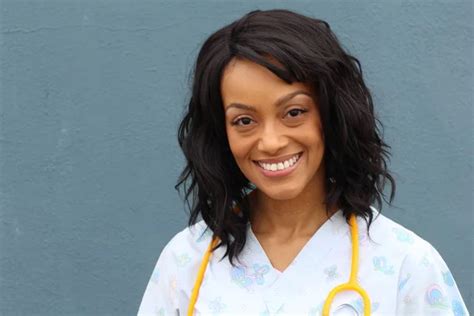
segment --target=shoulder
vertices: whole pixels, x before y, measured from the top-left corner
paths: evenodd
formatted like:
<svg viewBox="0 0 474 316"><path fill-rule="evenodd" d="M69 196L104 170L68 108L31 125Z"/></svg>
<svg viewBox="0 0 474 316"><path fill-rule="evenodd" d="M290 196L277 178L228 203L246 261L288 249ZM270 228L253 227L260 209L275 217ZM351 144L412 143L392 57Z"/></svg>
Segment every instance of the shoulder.
<svg viewBox="0 0 474 316"><path fill-rule="evenodd" d="M446 270L447 266L439 253L432 244L409 229L389 218L380 213L374 223L374 228L372 236L375 242L380 241L379 246L385 248L386 252L396 256L401 259L400 270L417 272L420 277L423 273L427 274L432 273L434 269L439 270Z"/></svg>
<svg viewBox="0 0 474 316"><path fill-rule="evenodd" d="M202 257L211 239L211 234L203 220L191 226L186 228L175 234L162 250L151 276L144 294L139 310L138 315L144 315L159 314L163 313L168 314L177 314L183 300L180 295L184 291L186 294L191 289Z"/></svg>
<svg viewBox="0 0 474 316"><path fill-rule="evenodd" d="M363 238L362 242L366 249L368 255L373 258L373 264L377 267L383 268L382 266L390 263L393 267L394 272L409 274L413 276L422 277L423 274L428 278L432 278L433 274L448 273L449 271L445 262L439 253L432 244L411 230L382 214L374 209L374 219L369 230L369 237ZM361 236L363 237L366 230L362 229Z"/></svg>
<svg viewBox="0 0 474 316"><path fill-rule="evenodd" d="M369 231L370 240L375 247L379 247L391 252L399 257L418 255L421 253L431 252L435 251L437 253L433 246L428 242L410 229L391 219L374 208L374 218Z"/></svg>
<svg viewBox="0 0 474 316"><path fill-rule="evenodd" d="M433 245L409 229L380 213L374 209L374 219L370 228L370 239L366 243L367 249L373 259L374 269L384 272L390 267L390 271L397 276L397 296L398 302L397 307L399 314L407 315L430 314L449 311L455 314L460 311L460 315L466 310L464 303L456 283L444 259Z"/></svg>
<svg viewBox="0 0 474 316"><path fill-rule="evenodd" d="M178 286L186 289L192 287L197 272L207 249L212 239L212 232L208 227L203 220L183 229L173 236L163 249L158 259L160 267L166 267L167 275L175 275Z"/></svg>
<svg viewBox="0 0 474 316"><path fill-rule="evenodd" d="M174 262L179 267L184 266L194 260L199 260L204 254L212 238L212 232L208 227L203 220L201 220L195 224L185 228L174 235L168 243L164 247L160 256L160 259Z"/></svg>

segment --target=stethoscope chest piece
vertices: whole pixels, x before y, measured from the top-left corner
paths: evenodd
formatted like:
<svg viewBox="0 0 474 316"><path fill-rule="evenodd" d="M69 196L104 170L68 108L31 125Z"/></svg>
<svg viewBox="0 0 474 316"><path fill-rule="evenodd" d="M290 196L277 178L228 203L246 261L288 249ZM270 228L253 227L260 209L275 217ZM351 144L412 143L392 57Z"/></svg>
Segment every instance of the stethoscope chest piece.
<svg viewBox="0 0 474 316"><path fill-rule="evenodd" d="M339 316L359 316L361 315L355 307L349 304L345 303L335 308L332 314L330 315Z"/></svg>

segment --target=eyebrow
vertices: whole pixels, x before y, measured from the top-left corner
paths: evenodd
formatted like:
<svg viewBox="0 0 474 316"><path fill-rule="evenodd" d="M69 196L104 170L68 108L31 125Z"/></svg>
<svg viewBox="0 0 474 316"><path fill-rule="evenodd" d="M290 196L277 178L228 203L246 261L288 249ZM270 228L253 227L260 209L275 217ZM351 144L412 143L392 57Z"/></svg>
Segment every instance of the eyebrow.
<svg viewBox="0 0 474 316"><path fill-rule="evenodd" d="M312 97L312 96L309 92L302 90L297 90L281 97L275 102L275 106L278 107L290 100L297 95L302 94ZM253 106L240 103L235 103L235 102L228 105L225 110L227 113L227 110L233 107L235 108L252 111L252 112L256 112L257 111L255 107Z"/></svg>

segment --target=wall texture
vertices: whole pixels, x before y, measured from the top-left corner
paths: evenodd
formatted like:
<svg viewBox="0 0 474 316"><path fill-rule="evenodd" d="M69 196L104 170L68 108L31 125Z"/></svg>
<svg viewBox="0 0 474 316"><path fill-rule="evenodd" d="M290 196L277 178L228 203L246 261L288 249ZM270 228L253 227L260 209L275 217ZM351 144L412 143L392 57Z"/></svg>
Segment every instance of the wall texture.
<svg viewBox="0 0 474 316"><path fill-rule="evenodd" d="M471 1L203 1L28 1L0 0L0 315L130 315L136 312L151 271L162 248L171 237L186 225L185 206L173 187L183 162L176 140L176 127L189 94L187 77L200 45L210 33L253 9L286 8L327 20L346 48L361 60L367 82L373 92L377 111L385 127L385 139L392 147L393 157L390 167L396 175L398 190L395 206L381 211L416 232L435 246L451 268L469 309L473 311L473 173L472 169L473 41L473 10Z"/></svg>

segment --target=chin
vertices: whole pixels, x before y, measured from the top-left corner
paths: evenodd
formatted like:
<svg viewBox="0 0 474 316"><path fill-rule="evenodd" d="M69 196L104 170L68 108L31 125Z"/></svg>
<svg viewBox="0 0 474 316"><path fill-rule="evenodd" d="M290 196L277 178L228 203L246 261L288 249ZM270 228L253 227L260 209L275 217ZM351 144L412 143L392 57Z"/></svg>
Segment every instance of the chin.
<svg viewBox="0 0 474 316"><path fill-rule="evenodd" d="M281 189L274 187L270 187L272 188L259 188L261 192L268 196L270 198L274 200L280 200L282 201L287 200L291 200L296 198L301 194L302 190L302 189L297 187L289 189L290 188L281 188Z"/></svg>

